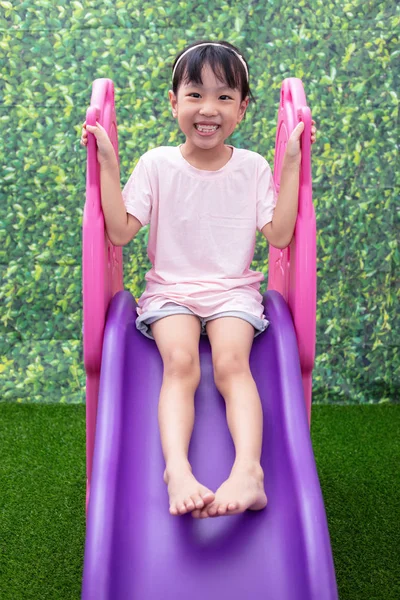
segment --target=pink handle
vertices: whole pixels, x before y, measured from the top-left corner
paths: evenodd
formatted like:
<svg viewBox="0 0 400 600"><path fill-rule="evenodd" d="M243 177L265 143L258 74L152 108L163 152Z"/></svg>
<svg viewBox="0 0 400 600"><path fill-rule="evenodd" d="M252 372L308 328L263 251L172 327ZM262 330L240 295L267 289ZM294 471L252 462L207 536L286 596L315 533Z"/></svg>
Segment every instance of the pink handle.
<svg viewBox="0 0 400 600"><path fill-rule="evenodd" d="M113 246L109 240L105 230L104 220L101 204L100 181L100 169L97 158L97 146L95 136L88 132L87 161L86 194L83 221L83 249L82 254L83 286L83 341L86 376L87 484L87 504L89 496L98 396L103 338L106 314L111 299L115 293L123 288L123 263L122 248ZM86 115L86 124L95 125L97 120L106 130L111 140L118 159L118 140L114 98L114 87L111 79L96 79L93 84L91 102Z"/></svg>
<svg viewBox="0 0 400 600"><path fill-rule="evenodd" d="M293 238L289 246L282 250L270 246L268 288L280 292L288 304L293 318L298 344L306 407L309 423L311 422L312 377L315 355L316 331L316 225L315 214L312 197L311 156L311 113L306 101L303 85L300 79L290 78L284 80L282 85L276 139L274 169L274 181L279 192L280 173L288 139L299 121L303 121L305 125L301 138L302 157L299 182L299 198L298 215Z"/></svg>

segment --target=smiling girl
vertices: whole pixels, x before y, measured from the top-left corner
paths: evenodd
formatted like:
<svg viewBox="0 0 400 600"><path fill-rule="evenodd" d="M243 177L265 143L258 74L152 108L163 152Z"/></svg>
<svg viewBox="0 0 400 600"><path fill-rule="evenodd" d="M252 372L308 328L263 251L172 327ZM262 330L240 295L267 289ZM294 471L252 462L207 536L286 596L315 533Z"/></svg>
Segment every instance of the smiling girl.
<svg viewBox="0 0 400 600"><path fill-rule="evenodd" d="M276 191L269 163L257 152L225 144L245 115L251 97L248 66L239 49L227 42L200 41L190 45L176 56L172 69L172 87L168 96L172 113L186 139L180 146L163 146L152 149L141 156L121 193L118 161L104 127L83 125L81 144L87 145L87 130L96 137L100 167L102 205L108 237L116 245L126 245L144 225L150 224L148 254L152 267L146 275L146 288L138 302L136 326L146 337L155 340L163 361L164 370L159 402L159 422L162 447L166 465L164 480L168 487L171 515L180 515L190 512L194 518L203 518L237 514L246 510L262 510L267 504L263 470L260 464L263 416L259 394L249 366L249 357L254 337L263 333L268 326L259 289L264 274L250 269L254 253L257 229L276 248L286 248L292 239L298 210L299 169L301 160L300 139L305 124L300 123L290 135L282 165L279 196ZM195 419L194 396L200 380L199 335L207 335L211 345L215 384L226 402L227 423L235 446L236 457L229 477L215 492L197 482L188 459L188 450ZM312 121L311 142L315 142L316 129ZM210 455L207 460L219 460Z"/></svg>

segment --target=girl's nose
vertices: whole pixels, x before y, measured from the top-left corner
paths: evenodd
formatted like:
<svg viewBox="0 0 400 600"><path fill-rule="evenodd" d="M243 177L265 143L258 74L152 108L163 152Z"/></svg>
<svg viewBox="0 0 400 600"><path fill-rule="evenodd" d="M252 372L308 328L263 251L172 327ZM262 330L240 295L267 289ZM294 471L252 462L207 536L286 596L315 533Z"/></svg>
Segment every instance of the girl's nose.
<svg viewBox="0 0 400 600"><path fill-rule="evenodd" d="M205 102L199 112L201 114L205 116L211 117L216 115L218 111L214 103L212 102L207 102L206 104Z"/></svg>

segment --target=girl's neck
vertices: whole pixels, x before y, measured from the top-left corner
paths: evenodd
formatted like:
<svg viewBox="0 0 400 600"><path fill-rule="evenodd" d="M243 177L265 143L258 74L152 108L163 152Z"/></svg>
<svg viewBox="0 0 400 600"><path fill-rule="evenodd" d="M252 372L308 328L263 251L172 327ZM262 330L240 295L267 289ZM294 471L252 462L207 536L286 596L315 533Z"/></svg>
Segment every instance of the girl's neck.
<svg viewBox="0 0 400 600"><path fill-rule="evenodd" d="M181 153L184 159L196 168L203 170L219 170L229 161L233 153L233 149L226 145L219 146L209 149L203 149L195 147L189 147L186 142L180 146Z"/></svg>

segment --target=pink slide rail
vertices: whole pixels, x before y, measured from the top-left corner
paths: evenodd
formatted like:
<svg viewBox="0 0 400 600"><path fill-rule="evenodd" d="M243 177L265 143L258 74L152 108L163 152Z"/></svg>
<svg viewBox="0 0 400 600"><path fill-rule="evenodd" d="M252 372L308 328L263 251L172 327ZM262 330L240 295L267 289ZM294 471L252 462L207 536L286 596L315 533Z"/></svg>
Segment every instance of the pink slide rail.
<svg viewBox="0 0 400 600"><path fill-rule="evenodd" d="M86 467L87 481L86 508L89 499L97 410L104 328L108 306L114 294L123 289L123 265L122 248L113 246L106 235L100 197L100 173L95 136L88 133L86 195L83 220L82 276L83 280L83 334L84 362L86 373ZM312 372L315 356L316 306L316 229L311 186L311 160L303 157L301 166L298 215L293 240L287 249L280 250L270 246L268 288L280 292L288 304L293 318L299 350L304 393L309 423L311 419ZM274 170L274 180L278 190L281 164L289 135L299 121L304 121L305 129L302 135L301 142L304 157L310 157L311 114L306 101L301 79L289 78L282 83L276 140ZM86 115L86 123L95 125L96 119L106 129L114 147L118 159L118 141L113 80L102 78L93 82L91 100Z"/></svg>
<svg viewBox="0 0 400 600"><path fill-rule="evenodd" d="M281 167L289 135L299 122L303 121L305 126L301 139L302 159L300 173L298 214L293 238L289 246L283 250L270 246L269 259L268 288L280 292L288 304L293 320L298 344L304 394L309 426L311 422L312 385L312 373L314 365L316 340L316 220L312 197L311 152L311 112L307 104L302 81L297 78L287 78L282 82L276 137L274 168L274 179L277 190L279 191Z"/></svg>
<svg viewBox="0 0 400 600"><path fill-rule="evenodd" d="M82 274L83 282L83 339L84 361L86 373L86 472L87 479L86 498L86 508L89 497L95 434L103 338L107 309L114 294L123 289L123 263L122 248L113 246L106 234L100 194L100 169L97 157L96 141L93 134L88 134L86 190L86 200L84 209L83 222ZM114 95L114 86L112 80L103 78L93 82L90 106L86 114L86 123L94 126L97 120L107 131L119 161L117 128Z"/></svg>

